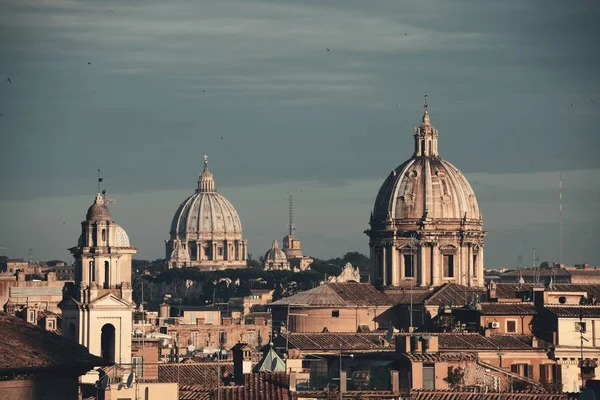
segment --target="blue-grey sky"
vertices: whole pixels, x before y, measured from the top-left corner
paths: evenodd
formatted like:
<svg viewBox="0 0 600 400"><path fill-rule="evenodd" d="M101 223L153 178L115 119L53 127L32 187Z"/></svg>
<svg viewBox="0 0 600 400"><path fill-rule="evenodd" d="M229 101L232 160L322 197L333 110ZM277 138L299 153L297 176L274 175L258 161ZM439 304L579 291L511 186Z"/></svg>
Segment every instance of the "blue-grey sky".
<svg viewBox="0 0 600 400"><path fill-rule="evenodd" d="M389 172L412 154L412 133L421 116L424 91L428 92L432 122L440 132L440 154L464 172L478 196L486 231L486 266L516 266L519 255L529 265L534 246L541 260L558 260L558 174L564 177L564 262L600 264L600 138L600 63L599 38L600 3L596 1L472 1L436 0L414 1L226 1L145 1L0 0L0 248L0 254L23 258L32 247L35 259L70 258L66 249L76 243L83 217L96 192L96 167L102 167L106 190L118 201L111 207L114 219L127 230L140 258L162 258L172 216L179 203L192 193L206 153L218 188L238 209L251 254L264 253L274 237L284 236L287 222L287 191L296 194L296 232L307 254L327 258L355 250L368 252L368 238L363 233L378 189Z"/></svg>

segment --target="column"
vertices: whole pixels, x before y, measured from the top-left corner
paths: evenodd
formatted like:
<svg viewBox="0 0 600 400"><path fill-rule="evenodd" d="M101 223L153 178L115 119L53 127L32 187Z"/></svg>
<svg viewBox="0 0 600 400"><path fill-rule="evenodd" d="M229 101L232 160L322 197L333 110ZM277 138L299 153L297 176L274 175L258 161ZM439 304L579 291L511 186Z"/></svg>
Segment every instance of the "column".
<svg viewBox="0 0 600 400"><path fill-rule="evenodd" d="M381 261L382 269L382 285L385 286L387 281L387 264L386 243L382 243L382 263Z"/></svg>
<svg viewBox="0 0 600 400"><path fill-rule="evenodd" d="M479 286L483 286L484 282L484 271L483 273L484 265L484 248L483 243L479 246L479 251L477 259L478 276L478 280Z"/></svg>
<svg viewBox="0 0 600 400"><path fill-rule="evenodd" d="M372 243L370 243L370 262L371 260L370 271L371 283L374 283L376 280L376 273L377 267L376 262L375 251L374 251Z"/></svg>
<svg viewBox="0 0 600 400"><path fill-rule="evenodd" d="M439 284L439 277L441 269L439 259L439 249L437 245L437 243L432 243L431 249L432 255L432 285L436 286L437 285Z"/></svg>
<svg viewBox="0 0 600 400"><path fill-rule="evenodd" d="M423 286L427 286L426 273L425 251L425 247L423 243L421 243L418 249L418 253L419 277L419 285L423 287Z"/></svg>
<svg viewBox="0 0 600 400"><path fill-rule="evenodd" d="M395 244L392 244L391 249L392 278L392 286L398 286L399 284L399 280L400 264L398 261L398 249L397 249Z"/></svg>

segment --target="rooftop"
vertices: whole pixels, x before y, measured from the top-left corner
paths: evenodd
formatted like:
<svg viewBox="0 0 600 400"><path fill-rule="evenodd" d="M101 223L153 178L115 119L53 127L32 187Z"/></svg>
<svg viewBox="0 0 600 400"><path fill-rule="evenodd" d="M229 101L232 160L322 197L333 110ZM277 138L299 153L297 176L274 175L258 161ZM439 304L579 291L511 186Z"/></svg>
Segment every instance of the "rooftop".
<svg viewBox="0 0 600 400"><path fill-rule="evenodd" d="M277 345L285 342L287 336L289 343L289 347L304 350L334 350L339 351L340 347L345 351L368 350L382 350L382 339L386 335L382 333L335 333L298 333L282 334L274 339Z"/></svg>
<svg viewBox="0 0 600 400"><path fill-rule="evenodd" d="M288 378L286 374L280 373L275 374L263 373L244 374L244 386L229 386L220 388L220 399L225 400L297 400L298 396L296 392L289 391Z"/></svg>
<svg viewBox="0 0 600 400"><path fill-rule="evenodd" d="M504 299L519 298L518 294L531 291L534 288L545 288L545 284L529 284L507 283L497 283L496 296L500 299ZM560 283L553 283L552 290L548 290L548 292L585 292L590 296L594 295L600 299L600 285L596 284L582 284Z"/></svg>
<svg viewBox="0 0 600 400"><path fill-rule="evenodd" d="M541 339L537 338L537 346L532 346L535 344L533 340L534 336L530 335L508 334L496 334L488 337L475 333L445 333L441 334L428 334L438 336L440 350L496 350L500 349L507 350L532 350L545 349L551 345Z"/></svg>
<svg viewBox="0 0 600 400"><path fill-rule="evenodd" d="M181 386L192 386L196 388L213 388L217 386L219 380L224 376L233 376L233 362L204 362L202 363L193 363L161 364L158 365L158 382L165 383L177 383Z"/></svg>
<svg viewBox="0 0 600 400"><path fill-rule="evenodd" d="M466 304L469 300L469 298L473 299L477 296L482 297L486 291L483 288L471 287L461 285L453 283L448 283L441 286L430 295L425 301L425 305L451 306L453 305L457 306Z"/></svg>
<svg viewBox="0 0 600 400"><path fill-rule="evenodd" d="M347 307L366 306L370 307L379 306L392 306L393 304L389 297L379 291L371 283L367 283L345 282L347 283L328 283L286 298L281 299L270 304L273 306L287 306L328 307Z"/></svg>
<svg viewBox="0 0 600 400"><path fill-rule="evenodd" d="M73 368L86 372L98 366L109 365L106 361L96 356L90 354L86 348L52 332L48 332L36 326L30 324L16 317L0 312L0 332L2 332L2 341L0 341L0 373L17 373L21 372L25 373L43 370Z"/></svg>
<svg viewBox="0 0 600 400"><path fill-rule="evenodd" d="M583 318L600 318L600 306L568 306L564 305L562 306L544 306L547 310L559 317L572 318L580 318L580 316Z"/></svg>
<svg viewBox="0 0 600 400"><path fill-rule="evenodd" d="M481 314L486 315L536 315L537 311L533 303L529 302L515 303L489 303L479 303L478 308Z"/></svg>
<svg viewBox="0 0 600 400"><path fill-rule="evenodd" d="M514 393L506 392L498 393L462 391L443 391L421 390L411 391L410 398L412 400L567 400L571 398L568 394L529 393Z"/></svg>

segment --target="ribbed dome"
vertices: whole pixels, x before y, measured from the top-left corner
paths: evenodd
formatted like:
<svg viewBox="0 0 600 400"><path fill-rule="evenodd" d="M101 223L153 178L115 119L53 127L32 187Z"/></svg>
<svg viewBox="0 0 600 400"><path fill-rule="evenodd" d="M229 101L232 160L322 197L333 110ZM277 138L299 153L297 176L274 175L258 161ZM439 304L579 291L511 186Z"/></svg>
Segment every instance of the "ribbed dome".
<svg viewBox="0 0 600 400"><path fill-rule="evenodd" d="M392 171L383 184L378 193L373 211L372 224L400 223L400 220L419 220L425 218L440 220L480 220L481 216L475 195L470 185L462 173L454 166L440 157L438 153L438 132L431 124L426 105L422 123L414 132L415 148L413 157Z"/></svg>
<svg viewBox="0 0 600 400"><path fill-rule="evenodd" d="M436 219L480 219L480 213L475 195L469 183L460 171L450 163L438 157L413 157L393 171L383 184L377 196L373 213L376 220L380 220L390 218L394 220L399 219L420 219L424 217Z"/></svg>
<svg viewBox="0 0 600 400"><path fill-rule="evenodd" d="M265 253L265 260L271 262L283 262L287 261L287 258L285 254L279 247L277 239L275 239L272 244L272 248Z"/></svg>
<svg viewBox="0 0 600 400"><path fill-rule="evenodd" d="M126 232L121 226L117 225L116 224L115 237L115 242L114 246L117 247L130 247L130 243L129 238Z"/></svg>
<svg viewBox="0 0 600 400"><path fill-rule="evenodd" d="M112 219L111 214L109 209L104 202L104 199L101 194L98 193L92 206L90 206L86 214L86 221L109 221Z"/></svg>
<svg viewBox="0 0 600 400"><path fill-rule="evenodd" d="M195 193L186 199L178 208L173 218L170 231L172 237L184 237L187 239L205 237L222 234L241 234L242 230L240 219L233 205L222 195L216 192L212 173L208 169L208 162L205 157L205 162L204 169L198 182L198 187Z"/></svg>

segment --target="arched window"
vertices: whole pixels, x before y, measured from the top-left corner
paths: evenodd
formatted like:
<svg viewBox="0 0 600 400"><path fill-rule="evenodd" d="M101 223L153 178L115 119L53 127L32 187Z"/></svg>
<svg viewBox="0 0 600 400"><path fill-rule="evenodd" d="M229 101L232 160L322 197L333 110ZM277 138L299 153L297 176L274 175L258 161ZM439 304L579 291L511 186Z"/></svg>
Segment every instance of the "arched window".
<svg viewBox="0 0 600 400"><path fill-rule="evenodd" d="M110 280L110 266L109 261L105 261L104 264L104 288L109 288Z"/></svg>
<svg viewBox="0 0 600 400"><path fill-rule="evenodd" d="M103 243L106 242L106 229L102 229L102 233L101 235Z"/></svg>
<svg viewBox="0 0 600 400"><path fill-rule="evenodd" d="M101 357L105 360L111 362L115 362L115 327L111 324L105 324L101 330Z"/></svg>

